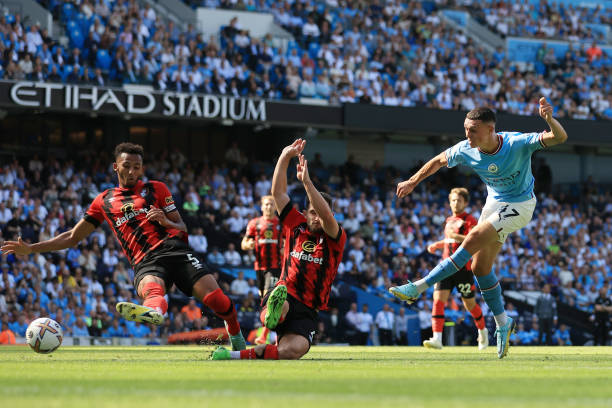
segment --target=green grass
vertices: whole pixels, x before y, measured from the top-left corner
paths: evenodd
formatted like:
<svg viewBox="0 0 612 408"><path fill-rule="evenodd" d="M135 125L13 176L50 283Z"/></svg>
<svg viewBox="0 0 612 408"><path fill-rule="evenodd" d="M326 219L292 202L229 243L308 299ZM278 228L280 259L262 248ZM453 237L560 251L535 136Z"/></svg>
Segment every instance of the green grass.
<svg viewBox="0 0 612 408"><path fill-rule="evenodd" d="M304 359L297 361L207 361L211 347L63 347L51 355L38 355L23 347L0 347L0 406L5 407L62 407L154 407L175 408L198 407L335 407L339 406L362 407L485 407L489 408L508 407L612 407L612 348L598 347L511 348L507 358L498 360L493 346L485 352L478 352L475 347L447 348L439 352L416 348L378 347L313 347Z"/></svg>

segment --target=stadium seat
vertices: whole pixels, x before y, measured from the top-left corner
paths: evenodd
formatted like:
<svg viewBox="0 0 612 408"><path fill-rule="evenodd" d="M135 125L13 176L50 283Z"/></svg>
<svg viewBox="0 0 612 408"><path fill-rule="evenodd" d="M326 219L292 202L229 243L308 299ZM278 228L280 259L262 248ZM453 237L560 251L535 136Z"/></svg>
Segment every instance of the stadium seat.
<svg viewBox="0 0 612 408"><path fill-rule="evenodd" d="M103 49L99 49L97 53L96 58L96 67L106 71L110 68L112 60L107 50Z"/></svg>
<svg viewBox="0 0 612 408"><path fill-rule="evenodd" d="M82 48L84 43L85 38L84 37L80 29L76 28L70 31L69 32L70 44L71 48Z"/></svg>
<svg viewBox="0 0 612 408"><path fill-rule="evenodd" d="M67 2L63 4L62 9L62 20L65 22L71 19L73 15L75 10L73 4Z"/></svg>

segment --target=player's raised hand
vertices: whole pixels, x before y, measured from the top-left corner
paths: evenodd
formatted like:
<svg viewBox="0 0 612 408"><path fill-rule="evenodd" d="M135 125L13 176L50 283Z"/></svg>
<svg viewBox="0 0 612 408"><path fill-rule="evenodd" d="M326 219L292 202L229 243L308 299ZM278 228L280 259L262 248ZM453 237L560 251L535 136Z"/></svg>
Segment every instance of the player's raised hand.
<svg viewBox="0 0 612 408"><path fill-rule="evenodd" d="M295 141L290 145L284 148L282 152L282 156L285 156L291 158L295 157L301 154L304 149L306 144L306 140L300 139L298 139Z"/></svg>
<svg viewBox="0 0 612 408"><path fill-rule="evenodd" d="M548 102L545 97L541 97L539 100L539 115L548 122L552 121L552 116L553 108Z"/></svg>
<svg viewBox="0 0 612 408"><path fill-rule="evenodd" d="M160 209L152 205L149 209L146 214L146 218L150 221L154 221L159 223L160 225L165 226L167 225L168 220L163 210Z"/></svg>
<svg viewBox="0 0 612 408"><path fill-rule="evenodd" d="M414 189L416 187L417 183L410 180L410 179L405 181L401 182L397 185L396 196L397 194L398 198L402 198L406 196L411 193Z"/></svg>
<svg viewBox="0 0 612 408"><path fill-rule="evenodd" d="M28 255L32 253L30 245L22 241L20 236L17 241L6 241L1 245L0 249L2 253L19 255Z"/></svg>
<svg viewBox="0 0 612 408"><path fill-rule="evenodd" d="M303 183L307 182L310 180L309 175L307 164L307 160L305 159L304 155L300 154L298 157L299 160L296 167L297 169L297 178Z"/></svg>

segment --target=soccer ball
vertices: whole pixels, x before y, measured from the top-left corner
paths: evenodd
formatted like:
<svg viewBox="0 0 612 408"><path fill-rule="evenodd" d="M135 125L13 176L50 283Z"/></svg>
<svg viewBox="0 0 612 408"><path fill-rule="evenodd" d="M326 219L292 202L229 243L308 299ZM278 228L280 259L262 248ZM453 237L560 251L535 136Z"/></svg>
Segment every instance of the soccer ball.
<svg viewBox="0 0 612 408"><path fill-rule="evenodd" d="M26 331L26 342L35 352L45 354L53 352L61 345L63 337L63 332L60 324L49 318L38 318L30 323Z"/></svg>

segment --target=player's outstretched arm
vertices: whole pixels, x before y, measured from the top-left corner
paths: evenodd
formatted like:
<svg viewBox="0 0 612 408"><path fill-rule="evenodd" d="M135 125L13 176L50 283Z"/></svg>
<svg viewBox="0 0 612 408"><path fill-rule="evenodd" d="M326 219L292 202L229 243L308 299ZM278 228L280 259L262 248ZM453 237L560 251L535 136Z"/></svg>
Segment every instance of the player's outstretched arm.
<svg viewBox="0 0 612 408"><path fill-rule="evenodd" d="M437 172L439 169L448 164L445 152L442 152L426 163L420 170L407 180L399 183L397 187L396 194L399 198L405 197L413 191L420 182L429 176Z"/></svg>
<svg viewBox="0 0 612 408"><path fill-rule="evenodd" d="M300 153L297 168L297 177L303 184L309 200L318 216L324 231L327 235L336 239L338 236L339 226L330 207L318 190L316 189L309 176L307 161L304 156Z"/></svg>
<svg viewBox="0 0 612 408"><path fill-rule="evenodd" d="M287 170L289 163L293 157L297 157L304 149L306 141L301 139L298 139L290 145L284 148L277 162L274 172L271 189L271 192L274 199L277 211L280 214L290 200L287 191Z"/></svg>
<svg viewBox="0 0 612 408"><path fill-rule="evenodd" d="M48 240L33 244L29 244L25 242L19 236L18 241L5 241L0 248L3 253L21 255L27 255L33 253L56 251L75 246L75 245L94 231L95 226L86 220L82 219L77 225L70 230Z"/></svg>
<svg viewBox="0 0 612 408"><path fill-rule="evenodd" d="M539 101L540 106L539 109L539 113L542 118L546 120L551 130L548 132L544 132L542 139L543 143L548 147L564 143L567 140L568 136L562 125L552 116L553 108L543 96Z"/></svg>

